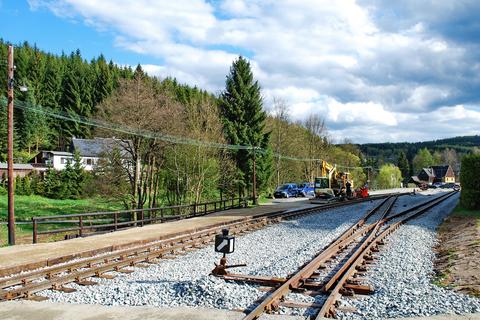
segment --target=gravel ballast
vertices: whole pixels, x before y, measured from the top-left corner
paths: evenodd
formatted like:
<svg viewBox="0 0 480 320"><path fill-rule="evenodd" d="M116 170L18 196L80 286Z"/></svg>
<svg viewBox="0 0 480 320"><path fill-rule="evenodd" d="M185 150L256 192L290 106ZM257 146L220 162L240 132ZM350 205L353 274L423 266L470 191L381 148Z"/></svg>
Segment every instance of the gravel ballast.
<svg viewBox="0 0 480 320"><path fill-rule="evenodd" d="M368 282L373 285L375 291L373 295L357 299L342 299L342 304L346 306L353 306L357 308L357 313L340 313L340 319L370 319L424 316L429 316L439 314L456 314L480 312L480 299L471 297L437 286L432 283L435 277L433 264L435 257L434 248L437 243L436 234L436 228L441 222L453 209L458 201L459 196L455 195L420 217L413 220L402 226L388 238L386 245L377 253L378 261L374 266L368 269L367 276Z"/></svg>
<svg viewBox="0 0 480 320"><path fill-rule="evenodd" d="M67 286L77 288L77 292L67 294L55 291L46 290L39 294L50 297L50 301L110 305L143 305L167 307L188 306L208 307L230 309L243 309L251 306L253 302L265 294L251 285L242 285L235 283L227 283L223 280L209 275L214 266L214 262L218 262L221 255L213 252L213 245L178 257L172 260L163 260L157 265L146 268L135 268L135 272L130 274L119 274L117 278L109 280L95 278L101 285L84 287L73 284ZM246 235L236 237L236 252L228 256L229 264L246 263L247 267L233 269L233 272L257 275L284 277L293 272L301 265L306 262L354 223L380 200L376 200L309 215L293 220L285 221Z"/></svg>
<svg viewBox="0 0 480 320"><path fill-rule="evenodd" d="M341 319L370 319L402 317L448 313L461 313L480 312L480 299L471 298L431 284L434 278L433 265L436 238L435 227L451 212L459 198L454 196L422 216L401 227L389 237L386 245L380 249L377 263L370 268L367 274L368 283L373 285L376 293L367 297L341 300L344 306L355 306L357 313L338 313ZM69 294L49 290L39 293L56 302L83 303L91 304L172 307L203 307L235 310L252 307L254 301L265 295L253 285L230 283L208 275L221 256L213 252L213 245L170 260L165 260L148 268L136 268L133 274L119 274L114 280L92 279L101 285L84 287L73 284L67 285L79 290ZM338 236L381 200L377 200L332 210L276 224L252 233L236 237L236 252L228 256L229 264L246 263L247 267L230 270L244 274L284 277L295 271ZM423 195L399 197L393 212L399 212L407 207L432 199ZM323 298L319 296L314 298L292 293L288 298L299 301L321 302ZM281 313L309 315L312 310L282 308Z"/></svg>

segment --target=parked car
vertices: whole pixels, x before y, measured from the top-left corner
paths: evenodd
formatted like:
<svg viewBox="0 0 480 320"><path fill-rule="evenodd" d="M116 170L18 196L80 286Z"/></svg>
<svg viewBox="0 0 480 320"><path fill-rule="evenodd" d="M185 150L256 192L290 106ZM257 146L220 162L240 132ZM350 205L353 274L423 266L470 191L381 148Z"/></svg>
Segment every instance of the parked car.
<svg viewBox="0 0 480 320"><path fill-rule="evenodd" d="M441 188L446 188L444 189L451 188L455 190L459 190L460 189L460 185L459 184L450 182L451 183L446 183L441 186Z"/></svg>
<svg viewBox="0 0 480 320"><path fill-rule="evenodd" d="M282 198L297 197L298 193L297 185L293 183L288 183L280 186L275 190L274 195L275 198Z"/></svg>
<svg viewBox="0 0 480 320"><path fill-rule="evenodd" d="M305 182L307 183L302 183L298 184L298 196L305 197L313 197L315 196L314 189L314 185L313 183L309 183Z"/></svg>
<svg viewBox="0 0 480 320"><path fill-rule="evenodd" d="M443 182L436 182L431 186L434 186L436 188L442 188L445 183Z"/></svg>

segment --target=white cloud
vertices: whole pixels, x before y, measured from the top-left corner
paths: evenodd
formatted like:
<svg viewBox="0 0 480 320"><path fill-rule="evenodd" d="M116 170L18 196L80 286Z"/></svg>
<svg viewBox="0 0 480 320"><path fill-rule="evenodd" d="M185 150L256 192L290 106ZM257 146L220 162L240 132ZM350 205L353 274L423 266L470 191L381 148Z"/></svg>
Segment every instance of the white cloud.
<svg viewBox="0 0 480 320"><path fill-rule="evenodd" d="M383 106L372 102L362 103L355 102L343 104L331 99L327 105L328 111L327 116L327 120L331 122L342 123L346 123L350 125L362 124L367 125L376 125L374 124L389 126L396 126L398 123L394 113L385 110Z"/></svg>
<svg viewBox="0 0 480 320"><path fill-rule="evenodd" d="M413 9L420 5L416 1L404 0L405 6L398 4L387 10L384 3L373 0L308 0L288 1L233 0L217 1L195 0L157 1L149 0L125 1L111 0L28 0L33 11L45 6L59 17L79 20L99 30L112 32L115 36L113 42L117 46L133 52L161 59L162 65L143 65L149 74L160 76L175 76L180 81L201 87L216 93L223 88L226 75L233 60L240 54L249 56L255 76L262 86L267 109L274 97L284 98L290 105L292 117L299 119L313 112L322 114L336 134L344 134L355 141L416 139L420 137L436 137L439 131L406 133L404 128L420 125L425 119L441 113L453 118L473 111L457 106L463 104L477 104L480 98L475 88L480 85L479 66L475 40L466 47L440 32L442 20L448 20L448 10L468 18L469 10L464 9L473 3L464 0L464 5L433 4L429 12L419 14ZM463 128L453 129L451 122L436 121L453 135L463 135ZM442 19L436 18L436 13L441 14Z"/></svg>

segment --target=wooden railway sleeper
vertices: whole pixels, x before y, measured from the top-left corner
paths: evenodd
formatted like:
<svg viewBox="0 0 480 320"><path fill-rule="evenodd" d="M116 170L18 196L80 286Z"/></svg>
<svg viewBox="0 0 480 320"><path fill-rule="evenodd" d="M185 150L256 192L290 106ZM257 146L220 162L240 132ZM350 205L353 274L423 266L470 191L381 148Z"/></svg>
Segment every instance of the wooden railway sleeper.
<svg viewBox="0 0 480 320"><path fill-rule="evenodd" d="M112 253L108 255L108 258L104 258L103 260L106 266L102 266L103 270L111 263L116 263L120 262L124 260L134 259L136 257L130 257L133 255L146 255L138 250L146 251L149 253L154 251L151 245L146 244L139 248L135 248L134 251L130 249L126 250L118 256L117 253ZM264 218L256 225L266 225L277 222L282 220L282 217L272 218L272 222L270 219ZM66 269L72 273L77 272L78 268L85 268L80 265L81 264L77 264L71 267L67 266ZM224 226L212 228L208 233L212 235L217 233L216 232ZM133 272L133 270L121 270L118 268L115 269L119 272ZM291 217L300 216L300 212L295 212L297 213L290 214ZM65 270L57 267L55 270L59 270L56 272L64 272ZM99 264L95 258L90 259L94 262L95 265ZM236 222L233 226L240 226L242 222ZM165 252L158 254L158 257L162 257ZM23 295L23 292L16 291L18 294ZM42 278L42 273L37 276ZM11 297L16 298L11 294L8 295ZM60 277L64 279L67 277L66 276ZM305 210L302 215L307 213ZM28 276L33 279L32 275ZM211 239L207 243L213 241ZM95 276L94 272L91 276ZM102 276L100 273L96 275ZM175 244L169 243L173 246ZM68 279L65 283L69 282ZM246 227L248 230L248 225ZM162 245L159 247L162 248Z"/></svg>

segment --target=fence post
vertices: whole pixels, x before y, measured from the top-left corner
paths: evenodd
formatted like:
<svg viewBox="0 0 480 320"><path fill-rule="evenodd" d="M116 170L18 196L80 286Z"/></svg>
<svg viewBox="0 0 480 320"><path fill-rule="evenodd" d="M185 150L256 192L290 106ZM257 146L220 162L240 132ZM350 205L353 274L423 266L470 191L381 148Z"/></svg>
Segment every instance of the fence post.
<svg viewBox="0 0 480 320"><path fill-rule="evenodd" d="M81 216L79 216L79 236L82 237L83 235L83 217Z"/></svg>
<svg viewBox="0 0 480 320"><path fill-rule="evenodd" d="M142 208L142 211L140 213L141 223L141 227L145 226L144 225L144 212Z"/></svg>
<svg viewBox="0 0 480 320"><path fill-rule="evenodd" d="M161 208L160 211L160 215L161 217L160 222L163 223L164 213L163 208Z"/></svg>
<svg viewBox="0 0 480 320"><path fill-rule="evenodd" d="M204 214L207 214L207 203L205 203L204 206Z"/></svg>
<svg viewBox="0 0 480 320"><path fill-rule="evenodd" d="M114 215L114 230L117 231L118 229L118 212L115 212Z"/></svg>
<svg viewBox="0 0 480 320"><path fill-rule="evenodd" d="M234 206L234 199L232 196L231 203L231 207L233 210Z"/></svg>
<svg viewBox="0 0 480 320"><path fill-rule="evenodd" d="M32 216L33 230L33 243L36 244L38 239L37 222L37 220L33 217Z"/></svg>
<svg viewBox="0 0 480 320"><path fill-rule="evenodd" d="M196 216L197 212L197 205L195 202L193 205L193 215Z"/></svg>

